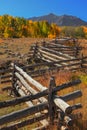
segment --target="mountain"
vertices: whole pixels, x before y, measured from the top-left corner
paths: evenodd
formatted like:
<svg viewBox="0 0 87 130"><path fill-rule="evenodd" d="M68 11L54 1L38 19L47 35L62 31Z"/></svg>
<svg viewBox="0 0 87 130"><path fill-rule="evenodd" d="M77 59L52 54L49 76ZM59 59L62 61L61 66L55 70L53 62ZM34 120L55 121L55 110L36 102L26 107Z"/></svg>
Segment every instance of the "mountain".
<svg viewBox="0 0 87 130"><path fill-rule="evenodd" d="M33 17L28 19L34 21L40 21L45 20L49 22L50 23L55 23L60 26L76 26L87 25L87 22L86 22L75 16L66 15L58 16L54 14L50 13L50 14L38 17Z"/></svg>

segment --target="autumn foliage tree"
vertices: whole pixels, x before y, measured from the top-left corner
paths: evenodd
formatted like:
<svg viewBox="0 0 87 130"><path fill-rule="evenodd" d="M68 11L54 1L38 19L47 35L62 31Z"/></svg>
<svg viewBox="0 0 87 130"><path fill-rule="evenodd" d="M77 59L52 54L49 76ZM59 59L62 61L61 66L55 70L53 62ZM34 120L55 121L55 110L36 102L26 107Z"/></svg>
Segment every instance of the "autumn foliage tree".
<svg viewBox="0 0 87 130"><path fill-rule="evenodd" d="M56 24L52 23L51 26L51 31L49 33L48 38L54 38L59 37L59 35L61 31L61 30Z"/></svg>
<svg viewBox="0 0 87 130"><path fill-rule="evenodd" d="M61 34L60 35L64 37L70 37L83 38L87 38L87 27L85 26L79 26L75 27L71 26L63 26L65 27L61 27Z"/></svg>
<svg viewBox="0 0 87 130"><path fill-rule="evenodd" d="M55 37L59 36L60 30L60 28L55 24L50 24L46 21L35 21L29 20L22 18L18 17L14 17L7 15L2 15L4 16L0 16L0 37L4 37L6 38L11 37L15 38L13 37L48 37L52 36L51 37L55 36Z"/></svg>
<svg viewBox="0 0 87 130"><path fill-rule="evenodd" d="M87 26L82 26L84 33L86 39L87 37Z"/></svg>
<svg viewBox="0 0 87 130"><path fill-rule="evenodd" d="M68 26L60 27L54 23L49 24L48 21L45 20L41 21L34 21L30 20L20 17L15 17L8 15L2 15L4 16L0 16L0 37L4 37L6 38L10 37L14 38L27 37L31 37L35 38L35 37L37 38L42 37L55 38L60 36L63 37L70 37L83 38L87 38L87 26L77 26L79 27Z"/></svg>

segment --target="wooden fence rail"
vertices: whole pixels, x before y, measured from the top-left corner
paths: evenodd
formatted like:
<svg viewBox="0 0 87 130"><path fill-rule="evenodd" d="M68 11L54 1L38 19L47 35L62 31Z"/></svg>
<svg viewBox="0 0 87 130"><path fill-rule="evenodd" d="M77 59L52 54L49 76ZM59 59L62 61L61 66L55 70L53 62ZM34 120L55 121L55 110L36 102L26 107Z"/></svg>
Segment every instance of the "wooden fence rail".
<svg viewBox="0 0 87 130"><path fill-rule="evenodd" d="M48 118L48 113L46 113L41 115L35 116L32 118L26 119L28 120L18 122L5 127L1 128L0 130L15 130L19 128L24 127L24 126L32 124L44 119ZM46 127L46 126L45 125L45 127Z"/></svg>
<svg viewBox="0 0 87 130"><path fill-rule="evenodd" d="M41 103L43 104L39 104L35 106L29 108L25 108L25 109L14 112L11 113L0 117L0 125L5 124L9 122L15 121L15 120L23 118L38 112L48 108L48 104L46 103Z"/></svg>
<svg viewBox="0 0 87 130"><path fill-rule="evenodd" d="M32 53L32 58L29 59L35 59L37 61L42 61L43 63L37 65L41 66L39 65L45 65L49 66L50 65L58 67L57 69L64 69L68 68L67 69L72 71L75 70L82 69L86 69L87 67L87 59L86 55L85 58L83 55L78 57L79 56L74 56L77 55L78 55L79 51L83 48L77 46L73 47L62 45L58 43L59 44L53 43L47 43L40 45L37 44L31 47L33 48L30 50L34 50L32 51L33 55ZM67 53L67 54L60 49L58 50L55 50L54 47L57 49L58 47L61 48L60 47L65 50L65 48L67 48L70 50L66 52L70 52L72 48L72 51L73 53L71 57L70 53ZM29 66L28 66L23 69L29 69ZM39 73L39 70L37 70L37 73ZM34 65L31 68L36 66ZM32 76L35 76L34 75L33 73ZM38 74L35 75L36 76L38 76ZM42 71L41 69L40 73ZM31 74L31 73L32 72L28 73ZM41 73L40 74L41 76Z"/></svg>
<svg viewBox="0 0 87 130"><path fill-rule="evenodd" d="M15 99L4 101L0 101L0 108L8 107L11 106L16 105L20 103L22 103L28 101L34 100L44 96L47 96L48 94L48 90L44 91L43 91L33 95L28 95L20 97L19 97ZM68 101L73 100L77 98L82 96L82 94L80 90L78 90L76 91L63 96L60 96L60 99L65 100L63 101ZM55 88L54 87L54 89L55 89ZM53 89L53 91L54 91L54 90ZM56 95L56 97L57 97L57 96Z"/></svg>

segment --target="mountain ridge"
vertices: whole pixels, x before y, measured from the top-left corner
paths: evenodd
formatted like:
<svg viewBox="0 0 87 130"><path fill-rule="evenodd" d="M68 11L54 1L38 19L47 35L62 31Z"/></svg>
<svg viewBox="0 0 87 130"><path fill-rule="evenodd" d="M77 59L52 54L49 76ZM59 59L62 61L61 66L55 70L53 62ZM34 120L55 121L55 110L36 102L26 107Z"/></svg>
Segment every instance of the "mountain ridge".
<svg viewBox="0 0 87 130"><path fill-rule="evenodd" d="M50 23L54 23L60 26L78 26L87 25L87 22L75 16L69 15L64 14L64 15L59 16L52 13L50 13L50 14L37 17L32 17L27 19L34 21L41 21L45 20L49 22Z"/></svg>

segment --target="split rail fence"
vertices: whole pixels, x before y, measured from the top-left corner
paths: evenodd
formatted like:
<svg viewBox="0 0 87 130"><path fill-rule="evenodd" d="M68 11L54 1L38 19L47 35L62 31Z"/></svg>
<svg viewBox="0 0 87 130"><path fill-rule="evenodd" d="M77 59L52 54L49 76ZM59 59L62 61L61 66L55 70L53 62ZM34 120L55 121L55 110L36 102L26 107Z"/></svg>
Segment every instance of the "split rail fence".
<svg viewBox="0 0 87 130"><path fill-rule="evenodd" d="M56 40L54 41L49 42L51 43L47 42L45 42L38 44L37 42L37 44L32 46L29 53L28 58L28 62L34 61L36 62L34 63L39 63L39 67L41 62L41 65L47 65L51 70L58 69L56 70L62 69L66 69L71 71L81 69L86 69L87 67L87 56L83 56L83 53L81 56L81 52L80 52L82 48L78 46L68 46L61 44ZM41 73L40 69L39 70ZM44 71L46 70L41 70Z"/></svg>
<svg viewBox="0 0 87 130"><path fill-rule="evenodd" d="M32 46L30 50L28 55L27 60L30 64L26 65L21 65L18 63L12 63L10 67L0 68L0 83L10 83L11 86L8 86L2 89L5 90L10 89L10 93L12 96L13 92L20 97L16 98L12 100L4 101L0 101L0 108L2 108L10 106L17 105L24 102L26 103L28 107L24 109L10 113L11 114L4 115L0 117L0 130L15 130L24 126L35 123L39 121L41 125L40 127L34 129L34 130L45 129L53 129L54 124L56 123L58 130L67 130L72 128L74 119L79 117L80 115L79 113L73 114L71 113L76 109L78 109L82 107L81 103L70 106L67 102L75 99L82 96L82 94L80 90L75 91L66 95L62 96L57 93L59 91L67 88L72 87L81 83L81 81L79 80L72 81L65 84L63 84L59 86L56 85L54 77L51 77L50 82L48 88L44 86L35 80L34 77L36 77L44 74L47 72L51 73L52 72L58 72L60 69L65 70L73 71L80 70L86 70L87 68L87 56L80 55L81 47L77 46L76 42L74 46L70 47L72 46L65 45L63 41L60 45L60 41L56 39L50 42L51 43L45 42L39 44L41 45L37 44ZM20 119L25 118L25 120L23 121ZM4 124L8 124L5 128ZM17 121L17 120L21 120L22 121ZM32 62L33 64L30 63Z"/></svg>
<svg viewBox="0 0 87 130"><path fill-rule="evenodd" d="M11 93L12 95L12 92L16 92L15 93L20 95L20 97L11 100L5 101L0 101L0 108L2 108L19 104L20 103L26 102L26 103L28 107L24 109L10 113L11 114L4 115L0 117L0 126L1 126L0 130L14 130L36 122L40 121L41 126L37 128L33 129L35 130L48 129L52 129L55 123L56 122L58 129L64 130L66 129L70 129L73 125L73 121L77 116L78 118L79 114L72 114L72 110L73 111L82 107L83 106L79 103L72 106L67 103L67 101L73 100L77 98L82 96L82 94L80 90L78 90L63 96L57 94L57 90L58 91L71 87L72 87L81 83L81 81L79 80L72 81L65 84L59 85L61 86L56 86L54 77L51 77L50 81L49 86L48 88L44 86L35 80L21 68L15 64L12 64L12 76L11 83L12 81ZM15 121L19 119L25 118L30 116L30 118L26 119L23 121L19 121L15 123L12 123ZM8 122L8 124L6 127L2 125L7 124ZM32 118L31 116L32 114Z"/></svg>
<svg viewBox="0 0 87 130"><path fill-rule="evenodd" d="M81 70L87 72L87 56L81 55L81 51L82 49L78 44L77 40L75 39L56 39L49 42L44 42L38 43L32 46L31 47L27 56L27 60L28 64L26 63L28 65L21 66L18 64L20 67L30 75L33 77L34 77L38 76L43 75L47 72L49 73L53 72L57 72L62 69L63 70L74 71ZM3 68L4 67L0 68L0 78L1 83L10 82L12 76L10 72L12 72L13 71L9 68L7 67ZM74 46L66 45L65 41L74 41Z"/></svg>

